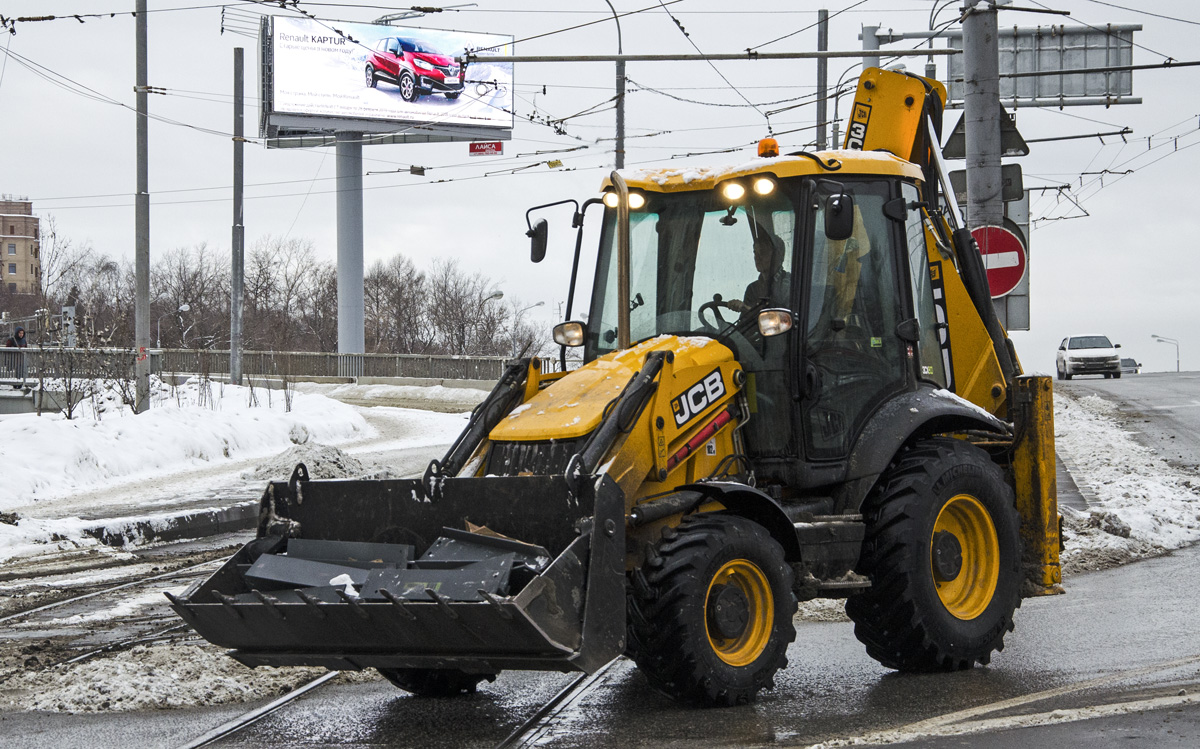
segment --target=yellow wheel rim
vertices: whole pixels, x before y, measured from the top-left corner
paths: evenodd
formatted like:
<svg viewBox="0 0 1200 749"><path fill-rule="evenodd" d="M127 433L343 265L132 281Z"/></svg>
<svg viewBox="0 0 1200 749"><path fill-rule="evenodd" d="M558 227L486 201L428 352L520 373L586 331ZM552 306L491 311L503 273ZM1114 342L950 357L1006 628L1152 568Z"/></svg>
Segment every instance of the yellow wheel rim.
<svg viewBox="0 0 1200 749"><path fill-rule="evenodd" d="M967 494L961 494L954 497L943 506L935 522L931 536L930 553L931 570L939 598L948 611L959 620L971 620L982 614L990 603L996 590L1000 566L998 537L989 513L979 500Z"/></svg>
<svg viewBox="0 0 1200 749"><path fill-rule="evenodd" d="M705 620L709 643L719 658L730 666L741 667L754 662L764 651L770 639L774 618L774 605L770 584L762 570L752 562L744 559L736 559L722 565L710 582L705 601ZM735 600L741 616L736 618L745 620L744 626L736 633L729 630L739 628L727 624L724 632L713 622L714 607L720 604L722 598Z"/></svg>

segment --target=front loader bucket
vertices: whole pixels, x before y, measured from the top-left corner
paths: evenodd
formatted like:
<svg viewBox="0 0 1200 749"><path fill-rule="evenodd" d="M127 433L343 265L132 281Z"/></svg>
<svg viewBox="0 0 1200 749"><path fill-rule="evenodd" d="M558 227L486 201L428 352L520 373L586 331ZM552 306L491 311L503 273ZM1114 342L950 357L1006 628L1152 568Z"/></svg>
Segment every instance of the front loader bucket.
<svg viewBox="0 0 1200 749"><path fill-rule="evenodd" d="M232 650L231 655L246 665L302 665L355 670L365 668L453 668L475 673L495 673L505 668L592 672L619 654L624 648L624 496L615 483L605 475L573 492L563 476L444 478L428 496L421 480L305 481L300 466L292 481L270 483L262 500L258 538L241 549L219 571L172 600L173 609L207 640ZM467 532L468 522L495 533Z"/></svg>

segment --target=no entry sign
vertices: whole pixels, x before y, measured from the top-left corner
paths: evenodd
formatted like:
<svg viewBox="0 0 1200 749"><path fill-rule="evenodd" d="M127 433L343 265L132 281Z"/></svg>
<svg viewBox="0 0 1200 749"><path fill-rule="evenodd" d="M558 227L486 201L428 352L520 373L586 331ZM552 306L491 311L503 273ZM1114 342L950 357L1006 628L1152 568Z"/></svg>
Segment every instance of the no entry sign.
<svg viewBox="0 0 1200 749"><path fill-rule="evenodd" d="M999 227L990 226L973 229L972 234L979 246L987 273L991 297L1002 297L1012 292L1024 277L1027 266L1027 256L1025 248L1018 237L1009 230Z"/></svg>

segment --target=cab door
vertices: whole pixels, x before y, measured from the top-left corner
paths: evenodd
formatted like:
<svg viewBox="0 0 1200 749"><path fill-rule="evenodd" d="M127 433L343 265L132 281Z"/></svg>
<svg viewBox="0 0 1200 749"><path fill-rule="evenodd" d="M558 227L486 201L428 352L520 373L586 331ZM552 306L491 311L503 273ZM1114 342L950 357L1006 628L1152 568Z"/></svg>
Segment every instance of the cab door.
<svg viewBox="0 0 1200 749"><path fill-rule="evenodd" d="M812 193L807 282L803 327L803 349L800 363L801 425L807 461L844 459L873 412L893 395L905 388L912 346L898 336L903 298L902 275L898 260L896 223L884 214L883 206L892 196L892 185L884 180L846 181L843 188L854 199L853 234L848 240L830 240L824 233L825 199L837 188L822 180Z"/></svg>

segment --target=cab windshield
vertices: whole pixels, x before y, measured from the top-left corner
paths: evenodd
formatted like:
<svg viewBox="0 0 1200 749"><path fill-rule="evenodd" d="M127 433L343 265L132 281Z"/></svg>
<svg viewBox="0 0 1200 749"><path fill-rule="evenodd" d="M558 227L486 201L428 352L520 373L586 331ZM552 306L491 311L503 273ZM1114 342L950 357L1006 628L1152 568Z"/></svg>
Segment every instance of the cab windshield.
<svg viewBox="0 0 1200 749"><path fill-rule="evenodd" d="M792 262L796 232L795 190L783 183L772 183L770 195L758 195L748 184L745 198L731 204L717 189L669 194L644 193L645 206L631 211L630 340L634 342L664 334L714 336L730 328L754 326L758 311L770 307L790 307ZM616 234L616 209L606 208L586 345L589 359L615 350L617 343L618 306Z"/></svg>

